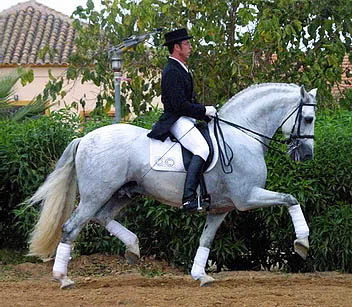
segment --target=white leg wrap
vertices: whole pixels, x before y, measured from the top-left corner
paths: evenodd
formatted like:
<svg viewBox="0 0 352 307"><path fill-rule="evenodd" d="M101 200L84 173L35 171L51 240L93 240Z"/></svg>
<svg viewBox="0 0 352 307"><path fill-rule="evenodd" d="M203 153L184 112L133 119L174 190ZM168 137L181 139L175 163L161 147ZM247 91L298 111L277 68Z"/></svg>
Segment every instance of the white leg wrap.
<svg viewBox="0 0 352 307"><path fill-rule="evenodd" d="M208 259L209 253L210 252L209 248L203 247L199 247L196 254L194 261L194 263L192 267L191 274L194 279L197 280L201 277L207 274L205 272L205 267Z"/></svg>
<svg viewBox="0 0 352 307"><path fill-rule="evenodd" d="M305 238L309 236L309 228L304 217L302 210L300 205L294 205L290 207L289 206L288 210L291 216L293 224L295 229L297 239L298 238Z"/></svg>
<svg viewBox="0 0 352 307"><path fill-rule="evenodd" d="M113 235L120 239L126 246L130 246L135 244L138 240L137 236L122 225L114 220L112 220L106 225L106 229Z"/></svg>
<svg viewBox="0 0 352 307"><path fill-rule="evenodd" d="M53 272L61 274L65 276L67 275L67 270L68 264L71 258L70 256L71 254L71 245L69 244L63 243L59 243L56 253L55 260L53 268Z"/></svg>

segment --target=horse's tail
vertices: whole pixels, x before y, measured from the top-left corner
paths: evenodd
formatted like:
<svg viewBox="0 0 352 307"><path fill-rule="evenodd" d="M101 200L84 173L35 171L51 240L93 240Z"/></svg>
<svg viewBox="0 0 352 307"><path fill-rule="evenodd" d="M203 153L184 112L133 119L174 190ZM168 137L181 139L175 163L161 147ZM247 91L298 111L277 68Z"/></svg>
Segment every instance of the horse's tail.
<svg viewBox="0 0 352 307"><path fill-rule="evenodd" d="M60 158L57 163L54 171L48 176L46 180L29 200L29 205L36 203L41 202L42 207L39 219L30 237L29 255L34 255L43 258L49 257L53 255L60 240L61 236L61 227L72 213L77 190L77 180L75 166L75 157L78 145L81 139L77 138L69 144Z"/></svg>

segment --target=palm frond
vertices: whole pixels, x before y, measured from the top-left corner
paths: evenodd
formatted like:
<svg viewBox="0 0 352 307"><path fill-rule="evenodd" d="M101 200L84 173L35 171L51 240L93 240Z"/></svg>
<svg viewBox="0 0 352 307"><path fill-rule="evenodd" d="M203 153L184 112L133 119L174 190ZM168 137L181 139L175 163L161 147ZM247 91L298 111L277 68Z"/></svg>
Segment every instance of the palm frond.
<svg viewBox="0 0 352 307"><path fill-rule="evenodd" d="M41 114L51 107L52 106L56 104L57 103L48 104L48 102L40 99L33 99L30 103L19 109L19 110L12 114L11 119L12 120L17 122L29 117L33 117Z"/></svg>
<svg viewBox="0 0 352 307"><path fill-rule="evenodd" d="M0 121L5 120L21 121L25 118L34 116L39 115L49 108L55 104L48 104L48 102L41 99L33 99L30 103L25 106L20 108L16 111L13 111L14 105L10 102L12 102L11 96L12 97L14 93L13 89L16 83L21 77L21 71L17 71L19 72L8 75L0 77Z"/></svg>
<svg viewBox="0 0 352 307"><path fill-rule="evenodd" d="M10 97L13 93L13 88L17 81L19 80L20 76L21 75L15 74L10 74L12 75L1 76L0 79L0 103L8 102Z"/></svg>
<svg viewBox="0 0 352 307"><path fill-rule="evenodd" d="M1 76L0 79L0 120L3 120L10 117L11 116L11 112L9 111L13 108L10 104L10 98L14 93L13 88L17 81L19 80L20 76L17 74L9 74L11 75Z"/></svg>

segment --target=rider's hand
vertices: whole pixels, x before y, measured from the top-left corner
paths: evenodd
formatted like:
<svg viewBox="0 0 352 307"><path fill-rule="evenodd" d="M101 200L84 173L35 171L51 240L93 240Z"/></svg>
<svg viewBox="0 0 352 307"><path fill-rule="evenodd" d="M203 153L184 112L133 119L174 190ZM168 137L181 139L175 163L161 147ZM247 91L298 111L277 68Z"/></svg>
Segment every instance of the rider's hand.
<svg viewBox="0 0 352 307"><path fill-rule="evenodd" d="M205 106L206 110L206 111L205 115L208 116L215 116L217 112L217 111L214 106Z"/></svg>

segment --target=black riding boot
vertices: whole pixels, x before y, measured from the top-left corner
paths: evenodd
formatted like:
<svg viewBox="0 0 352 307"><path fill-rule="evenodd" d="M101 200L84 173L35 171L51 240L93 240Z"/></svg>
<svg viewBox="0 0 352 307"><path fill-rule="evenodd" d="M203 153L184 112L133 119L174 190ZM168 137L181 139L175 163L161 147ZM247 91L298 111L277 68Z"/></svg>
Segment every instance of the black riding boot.
<svg viewBox="0 0 352 307"><path fill-rule="evenodd" d="M198 199L196 190L200 182L200 177L202 173L205 162L200 156L194 155L190 163L187 173L184 187L183 200L182 199L183 205L183 211L190 213L197 211L198 207ZM200 205L202 208L202 203Z"/></svg>

